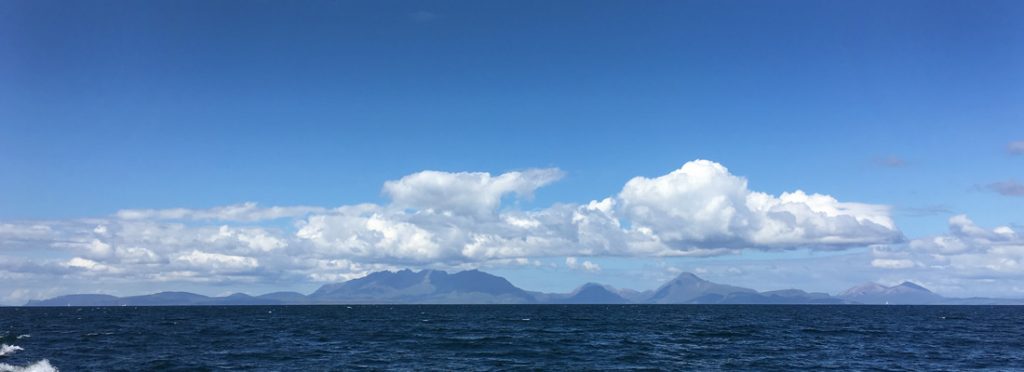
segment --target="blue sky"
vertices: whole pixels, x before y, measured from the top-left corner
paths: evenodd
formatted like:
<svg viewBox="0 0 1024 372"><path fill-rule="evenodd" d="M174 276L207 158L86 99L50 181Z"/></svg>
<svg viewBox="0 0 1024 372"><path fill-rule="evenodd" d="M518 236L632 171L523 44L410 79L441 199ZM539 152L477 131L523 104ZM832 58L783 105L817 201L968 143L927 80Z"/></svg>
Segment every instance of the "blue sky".
<svg viewBox="0 0 1024 372"><path fill-rule="evenodd" d="M587 280L647 288L674 271L703 269L708 277L734 283L806 287L810 269L791 268L774 277L749 264L796 265L803 260L861 259L862 268L851 267L826 285L854 285L855 281L913 279L952 294L980 293L985 282L1000 284L989 291L1024 297L1024 268L1002 267L985 272L992 262L1024 262L1021 248L1024 164L1024 38L1024 5L1014 1L731 2L727 1L553 2L115 1L5 1L0 6L0 223L9 225L0 245L0 275L22 292L0 292L0 303L82 289L87 279L111 294L184 287L207 293L275 288L314 289L333 268L282 276L284 269L232 245L162 247L156 238L94 237L112 248L91 256L74 247L94 240L68 226L118 225L118 210L183 208L198 211L231 205L338 207L366 203L398 205L382 185L425 170L490 173L557 168L562 176L524 193L503 192L493 213L546 211L556 205L581 205L619 195L616 216L626 230L635 227L619 193L633 176L656 179L696 159L709 159L748 181L749 190L775 195L796 190L828 195L842 202L890 206L888 216L905 239L839 247L803 240L786 248L753 242L712 258L684 258L619 252L572 256L601 265L601 271L571 270L564 255L541 250L519 258L541 263L524 267L478 259L413 260L397 256L359 258L330 245L291 241L316 210L271 220L157 219L154 226L261 228L288 242L286 249L310 253L310 260L348 260L366 267L485 267L531 289L567 289ZM258 260L253 272L217 273L186 267L160 268L192 252ZM935 253L912 243L938 236L969 241L970 249L943 251L946 262L924 262ZM1016 234L1006 239L952 232L950 219L962 214L991 236L1002 225ZM156 257L145 275L131 268L121 249L147 249ZM104 273L68 269L73 257L110 268ZM49 226L48 236L17 234L26 226ZM159 270L190 272L188 278L156 278ZM714 249L688 235L686 249ZM902 260L899 268L867 264L879 260ZM405 208L424 210L439 206L418 200ZM646 221L664 228L661 238L672 234L669 221ZM413 215L396 218L422 228ZM34 283L42 278L59 284L47 287Z"/></svg>

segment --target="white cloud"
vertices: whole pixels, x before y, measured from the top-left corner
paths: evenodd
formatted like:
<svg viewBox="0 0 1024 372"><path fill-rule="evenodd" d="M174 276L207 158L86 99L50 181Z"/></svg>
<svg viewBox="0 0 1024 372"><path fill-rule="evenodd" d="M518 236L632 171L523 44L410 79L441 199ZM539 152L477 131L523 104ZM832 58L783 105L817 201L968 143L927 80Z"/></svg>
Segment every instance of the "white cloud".
<svg viewBox="0 0 1024 372"><path fill-rule="evenodd" d="M222 225L218 230L218 234L211 238L213 241L234 240L256 251L270 251L284 247L288 244L282 239L274 236L265 230L260 228L232 228L226 225Z"/></svg>
<svg viewBox="0 0 1024 372"><path fill-rule="evenodd" d="M915 239L905 246L877 247L872 253L881 264L891 269L916 270L921 275L939 278L943 281L949 282L960 279L987 280L994 278L1024 280L1024 238L1010 226L1000 226L993 228L985 228L977 225L965 215L957 215L949 218L949 233L942 235Z"/></svg>
<svg viewBox="0 0 1024 372"><path fill-rule="evenodd" d="M597 272L601 271L601 267L599 265L587 260L581 262L575 257L567 257L565 261L566 266L570 269L575 270L582 270L590 272Z"/></svg>
<svg viewBox="0 0 1024 372"><path fill-rule="evenodd" d="M120 273L119 269L88 259L79 257L74 257L66 262L64 265L70 268L82 269L94 272L103 272Z"/></svg>
<svg viewBox="0 0 1024 372"><path fill-rule="evenodd" d="M211 269L218 272L223 271L242 271L252 269L259 267L259 263L257 259L251 257L247 257L205 252L197 250L193 250L190 252L182 254L176 257L176 260L191 266L200 268Z"/></svg>
<svg viewBox="0 0 1024 372"><path fill-rule="evenodd" d="M143 264L160 263L160 257L150 249L139 247L119 247L117 250L117 255L120 262L127 264Z"/></svg>
<svg viewBox="0 0 1024 372"><path fill-rule="evenodd" d="M1024 244L1020 236L1011 228L1007 226L1000 226L993 229L986 229L978 226L965 215L957 215L949 218L949 234L927 238L916 239L911 241L909 245L912 250L928 254L951 255L969 253L987 252L994 247Z"/></svg>
<svg viewBox="0 0 1024 372"><path fill-rule="evenodd" d="M404 220L409 215L403 212L388 213L382 208L370 205L339 208L336 213L325 215L315 215L300 223L300 227L296 234L297 238L310 242L324 256L343 257L371 261L409 261L430 262L441 258L446 254L442 249L453 250L457 247L439 244L437 233L443 233L440 228L428 230L421 226Z"/></svg>
<svg viewBox="0 0 1024 372"><path fill-rule="evenodd" d="M80 268L91 269L98 267L100 264L96 262L91 260L78 257L70 259L66 264L67 266Z"/></svg>
<svg viewBox="0 0 1024 372"><path fill-rule="evenodd" d="M914 261L905 259L884 259L881 258L877 259L873 259L871 262L871 266L879 268L890 269L902 269L911 268L915 266Z"/></svg>
<svg viewBox="0 0 1024 372"><path fill-rule="evenodd" d="M378 264L366 264L344 259L307 259L307 266L313 270L305 276L310 280L316 282L340 282L362 277L372 272L386 270L396 271L401 268L393 266Z"/></svg>
<svg viewBox="0 0 1024 372"><path fill-rule="evenodd" d="M287 206L259 207L257 203L247 202L246 203L223 206L206 209L187 209L183 208L163 209L127 209L116 212L116 217L127 220L202 220L225 221L245 221L249 222L299 217L312 213L324 212L326 208L306 206Z"/></svg>
<svg viewBox="0 0 1024 372"><path fill-rule="evenodd" d="M648 229L663 242L675 248L787 248L804 246L839 247L895 242L903 239L890 216L890 207L881 205L841 202L828 195L807 194L800 190L775 196L749 190L746 179L732 175L723 165L705 160L698 160L687 163L681 168L666 175L654 178L636 177L628 182L618 196L624 215L632 222L634 227Z"/></svg>
<svg viewBox="0 0 1024 372"><path fill-rule="evenodd" d="M559 169L532 169L521 172L510 172L495 176L482 172L464 172L454 173L434 171L423 171L406 176L398 180L385 182L383 189L384 194L390 197L394 206L402 208L429 209L463 215L487 216L497 208L503 196L512 193L520 197L530 197L535 190L561 178L563 174Z"/></svg>
<svg viewBox="0 0 1024 372"><path fill-rule="evenodd" d="M88 245L88 253L93 257L106 257L112 255L113 251L110 245L98 239L93 239Z"/></svg>
<svg viewBox="0 0 1024 372"><path fill-rule="evenodd" d="M24 224L0 223L0 237L2 237L6 240L21 239L44 239L51 236L53 230L50 226L41 224Z"/></svg>
<svg viewBox="0 0 1024 372"><path fill-rule="evenodd" d="M296 238L310 243L323 254L388 263L475 262L486 260L560 256L624 256L717 255L745 248L777 250L798 247L833 249L901 240L885 206L840 202L830 196L795 192L776 197L747 190L745 179L733 176L718 163L695 160L672 174L654 179L633 178L616 198L607 198L582 205L560 204L536 211L497 211L502 195L510 193L526 195L561 175L555 170L512 172L495 177L485 173L420 172L385 184L385 193L394 199L390 205L380 206L369 204L338 208L329 213L312 215L300 222ZM625 214L633 226L624 227L619 214Z"/></svg>

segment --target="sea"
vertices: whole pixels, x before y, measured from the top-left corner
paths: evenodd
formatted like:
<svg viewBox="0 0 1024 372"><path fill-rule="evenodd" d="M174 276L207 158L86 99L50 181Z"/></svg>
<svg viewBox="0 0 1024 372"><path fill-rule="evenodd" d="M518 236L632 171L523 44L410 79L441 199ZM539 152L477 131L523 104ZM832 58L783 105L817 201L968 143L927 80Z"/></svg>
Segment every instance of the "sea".
<svg viewBox="0 0 1024 372"><path fill-rule="evenodd" d="M326 306L120 307L0 307L0 371L185 371L250 370L254 371L397 370L736 370L1024 370L1024 306L694 305L334 305Z"/></svg>

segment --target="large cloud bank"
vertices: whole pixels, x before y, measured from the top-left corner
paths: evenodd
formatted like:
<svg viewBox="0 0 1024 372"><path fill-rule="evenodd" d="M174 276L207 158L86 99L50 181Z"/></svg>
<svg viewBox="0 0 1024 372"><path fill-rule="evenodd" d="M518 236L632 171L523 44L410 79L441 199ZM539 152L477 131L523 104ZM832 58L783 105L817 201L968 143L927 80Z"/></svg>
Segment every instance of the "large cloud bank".
<svg viewBox="0 0 1024 372"><path fill-rule="evenodd" d="M262 207L252 202L208 209L122 210L109 217L64 221L0 221L0 279L27 280L43 275L73 276L138 281L186 281L203 282L336 281L383 268L403 266L465 267L493 264L536 264L541 257L571 257L576 266L596 272L597 266L575 257L612 256L701 256L725 254L743 249L778 250L798 248L832 250L855 246L899 243L903 237L891 219L888 206L840 201L832 196L795 191L774 195L750 190L746 179L732 174L721 164L698 159L660 177L634 177L615 195L581 204L559 203L540 209L522 210L502 204L505 200L531 198L536 191L564 176L559 169L533 169L496 175L486 173L423 171L384 183L382 191L389 203L349 205L332 208L304 206Z"/></svg>

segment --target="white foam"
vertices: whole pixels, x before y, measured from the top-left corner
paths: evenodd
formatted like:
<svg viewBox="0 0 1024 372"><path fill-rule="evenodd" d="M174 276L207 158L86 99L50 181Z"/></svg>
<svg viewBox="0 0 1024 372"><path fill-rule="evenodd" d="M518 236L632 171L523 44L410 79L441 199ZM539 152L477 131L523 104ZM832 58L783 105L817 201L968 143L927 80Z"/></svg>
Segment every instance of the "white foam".
<svg viewBox="0 0 1024 372"><path fill-rule="evenodd" d="M23 348L15 345L0 344L0 356L4 356L14 354L15 352L24 350Z"/></svg>
<svg viewBox="0 0 1024 372"><path fill-rule="evenodd" d="M23 334L16 337L18 339L29 338L32 336L29 334Z"/></svg>
<svg viewBox="0 0 1024 372"><path fill-rule="evenodd" d="M48 360L45 359L24 367L11 365L10 364L0 363L0 372L57 372L59 371L56 367L52 366Z"/></svg>

